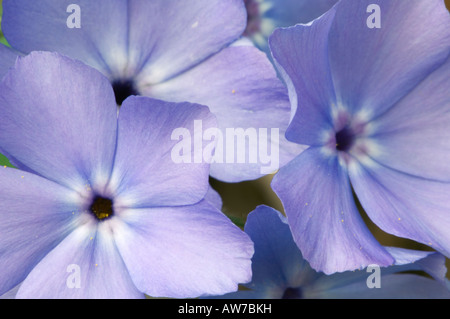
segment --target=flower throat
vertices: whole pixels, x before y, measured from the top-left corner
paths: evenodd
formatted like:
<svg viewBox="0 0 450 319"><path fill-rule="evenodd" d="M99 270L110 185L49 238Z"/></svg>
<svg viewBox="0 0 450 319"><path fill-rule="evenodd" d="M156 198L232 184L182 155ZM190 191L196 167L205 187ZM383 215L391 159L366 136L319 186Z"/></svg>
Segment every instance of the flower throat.
<svg viewBox="0 0 450 319"><path fill-rule="evenodd" d="M130 96L135 95L139 95L138 91L137 91L133 82L134 81L128 80L117 80L113 82L112 81L112 85L117 105L121 106L124 100Z"/></svg>
<svg viewBox="0 0 450 319"><path fill-rule="evenodd" d="M110 199L99 196L95 196L93 200L92 204L90 207L90 211L97 219L101 221L109 218L113 216L114 215L113 204L112 200Z"/></svg>

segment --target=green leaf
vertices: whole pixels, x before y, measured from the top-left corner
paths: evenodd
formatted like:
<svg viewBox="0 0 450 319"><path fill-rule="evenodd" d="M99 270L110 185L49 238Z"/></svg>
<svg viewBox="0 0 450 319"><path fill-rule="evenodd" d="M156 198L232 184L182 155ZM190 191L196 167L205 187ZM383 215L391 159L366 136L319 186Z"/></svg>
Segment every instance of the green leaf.
<svg viewBox="0 0 450 319"><path fill-rule="evenodd" d="M1 167L8 166L6 167L16 168L9 162L8 158L1 154L0 155L0 165Z"/></svg>

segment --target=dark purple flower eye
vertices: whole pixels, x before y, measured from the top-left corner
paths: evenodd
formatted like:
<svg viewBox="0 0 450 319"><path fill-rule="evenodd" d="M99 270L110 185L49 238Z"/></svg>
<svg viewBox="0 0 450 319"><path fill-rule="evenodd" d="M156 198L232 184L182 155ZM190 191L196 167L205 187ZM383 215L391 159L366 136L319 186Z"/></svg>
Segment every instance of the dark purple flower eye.
<svg viewBox="0 0 450 319"><path fill-rule="evenodd" d="M354 143L354 139L355 139L354 133L350 127L346 126L340 130L335 134L336 144L336 148L338 151L342 151L344 152L350 150L350 149Z"/></svg>
<svg viewBox="0 0 450 319"><path fill-rule="evenodd" d="M122 105L123 101L130 96L136 95L140 95L139 94L132 80L116 80L112 82L113 92L114 90L114 92L117 105Z"/></svg>

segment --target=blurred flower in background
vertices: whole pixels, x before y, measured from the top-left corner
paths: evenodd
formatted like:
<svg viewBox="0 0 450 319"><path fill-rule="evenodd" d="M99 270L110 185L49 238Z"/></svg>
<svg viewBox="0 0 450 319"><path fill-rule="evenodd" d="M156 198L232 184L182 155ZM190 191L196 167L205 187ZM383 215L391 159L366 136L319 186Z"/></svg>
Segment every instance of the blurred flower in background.
<svg viewBox="0 0 450 319"><path fill-rule="evenodd" d="M270 56L270 52L268 44L268 38L277 27L286 27L295 25L299 23L307 23L319 17L332 7L338 0L244 0L247 11L247 26L244 35L252 40L256 46L263 50Z"/></svg>
<svg viewBox="0 0 450 319"><path fill-rule="evenodd" d="M303 258L291 235L286 219L282 214L272 208L265 206L259 206L249 214L245 227L245 231L255 243L255 254L252 260L253 277L251 283L245 285L237 292L218 297L218 298L239 299L326 299L334 298L343 299L375 299L379 298L388 299L416 298L423 299L450 299L450 291L447 287L448 281L445 277L446 271L444 255L437 253L387 247L395 259L395 265L387 267L378 267L373 264L371 268L328 275L313 270ZM379 274L379 278L374 277Z"/></svg>

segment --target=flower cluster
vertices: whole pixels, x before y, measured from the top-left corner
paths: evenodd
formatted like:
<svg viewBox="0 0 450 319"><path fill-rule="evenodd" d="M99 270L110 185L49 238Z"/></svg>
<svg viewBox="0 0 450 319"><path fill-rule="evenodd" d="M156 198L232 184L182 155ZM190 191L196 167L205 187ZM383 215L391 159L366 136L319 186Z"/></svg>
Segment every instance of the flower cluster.
<svg viewBox="0 0 450 319"><path fill-rule="evenodd" d="M0 153L9 160L0 169L0 294L4 298L134 298L157 297L184 298L450 298L445 261L450 255L450 90L450 16L443 0L114 0L3 0L1 27L6 45L0 44ZM222 209L222 195L210 185L211 179L230 184L254 180L273 174L271 188L282 203L283 213L269 206L259 206L248 214L242 230ZM362 212L385 233L417 242L427 249L419 250L386 246L367 228Z"/></svg>

